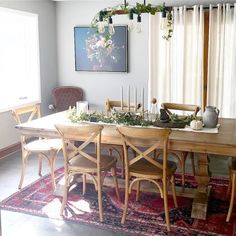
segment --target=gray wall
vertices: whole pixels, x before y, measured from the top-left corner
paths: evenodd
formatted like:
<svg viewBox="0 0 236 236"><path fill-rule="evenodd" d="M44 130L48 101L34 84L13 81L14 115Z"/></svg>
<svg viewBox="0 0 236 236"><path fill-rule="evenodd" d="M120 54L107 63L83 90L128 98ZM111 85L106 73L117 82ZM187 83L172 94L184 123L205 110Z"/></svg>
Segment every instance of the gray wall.
<svg viewBox="0 0 236 236"><path fill-rule="evenodd" d="M148 15L142 15L143 28L143 32L139 34L133 32L129 34L129 73L107 73L85 72L76 72L74 69L74 52L73 29L75 25L89 25L91 20L98 11L106 7L124 3L117 0L109 1L107 0L94 2L94 0L80 1L61 1L55 2L48 0L28 0L23 1L19 0L4 1L0 0L0 7L6 7L30 12L39 14L40 59L41 68L42 98L42 114L48 114L48 106L51 102L51 89L58 85L74 85L83 88L85 95L85 99L88 100L92 108L103 109L106 98L116 100L120 100L120 87L123 86L125 90L129 86L138 88L140 93L141 88L145 88L145 102L147 107L148 67ZM15 143L19 141L19 136L14 127L15 123L11 117L9 112L0 113L0 149ZM206 0L182 0L180 1L172 0L165 1L167 5L181 5L186 4L188 5L210 3ZM114 24L127 24L127 16L117 16L113 18ZM152 0L152 4L162 4L163 1ZM229 0L226 2L234 2L234 0ZM210 1L214 4L216 0ZM127 91L124 91L125 96ZM137 1L130 2L133 3Z"/></svg>
<svg viewBox="0 0 236 236"><path fill-rule="evenodd" d="M56 86L58 82L57 77L57 60L56 37L56 11L55 4L57 3L47 0L43 0L39 1L0 1L0 7L6 7L19 10L35 13L39 15L39 34L40 52L41 80L42 110L42 114L48 114L48 105L51 101L51 90ZM19 136L14 127L15 123L12 118L9 112L0 113L0 149L15 143L19 141Z"/></svg>
<svg viewBox="0 0 236 236"><path fill-rule="evenodd" d="M145 88L145 108L148 104L147 98L148 78L148 67L149 63L148 52L148 31L149 23L147 14L142 14L143 33L139 34L133 32L129 33L129 73L112 73L80 72L76 72L74 68L74 52L73 29L75 25L89 25L95 14L104 8L111 6L111 7L123 3L123 1L113 0L114 1L102 0L103 1L95 0L81 0L77 1L57 1L56 7L57 9L57 28L58 50L58 67L59 85L73 85L81 87L84 91L86 96L84 100L88 100L92 108L104 109L106 98L110 98L112 100L120 100L120 87L122 86L127 89L128 86L135 87L135 85L138 89ZM166 5L172 5L176 6L185 4L191 6L195 4L206 4L222 2L226 2L225 0L214 0L210 1L206 0L166 0ZM113 24L127 24L128 21L127 16L113 16ZM147 1L147 3L157 4L161 5L164 1L155 0ZM129 3L134 5L137 0L128 0ZM229 2L234 2L234 0L226 0Z"/></svg>
<svg viewBox="0 0 236 236"><path fill-rule="evenodd" d="M59 85L73 85L81 87L85 93L85 99L89 101L91 107L97 109L104 109L106 99L109 98L112 100L120 100L120 89L122 85L124 89L124 97L126 100L127 88L130 84L132 97L133 97L133 88L137 86L140 95L141 88L145 88L145 99L147 98L148 76L148 15L146 14L142 15L143 32L139 34L134 32L129 33L129 73L94 72L79 72L74 70L74 44L73 27L79 25L90 25L91 21L97 12L105 7L109 6L109 2L105 1L100 2L86 1L75 2L66 1L62 2L57 2L57 28L58 50L58 69ZM127 24L128 21L127 16L117 16L113 18L114 24ZM112 1L112 6L113 6L122 2Z"/></svg>

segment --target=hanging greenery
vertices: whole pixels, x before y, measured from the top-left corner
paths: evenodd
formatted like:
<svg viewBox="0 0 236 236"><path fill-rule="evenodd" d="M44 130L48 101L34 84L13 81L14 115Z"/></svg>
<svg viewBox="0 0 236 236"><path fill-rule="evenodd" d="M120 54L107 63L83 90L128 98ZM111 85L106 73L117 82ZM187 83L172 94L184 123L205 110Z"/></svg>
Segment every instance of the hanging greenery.
<svg viewBox="0 0 236 236"><path fill-rule="evenodd" d="M166 18L167 22L164 30L163 31L163 38L167 40L168 40L172 37L173 31L173 19L171 11L172 9L173 8L169 7L164 6L166 5L154 6L150 4L146 4L136 3L136 6L132 6L127 3L126 5L123 4L112 7L109 7L102 10L96 14L91 23L92 27L96 27L98 23L101 19L106 23L108 24L108 21L109 17L117 15L125 15L135 14L139 15L143 13L149 13L153 15L154 15L158 12L163 12L163 10L166 14Z"/></svg>

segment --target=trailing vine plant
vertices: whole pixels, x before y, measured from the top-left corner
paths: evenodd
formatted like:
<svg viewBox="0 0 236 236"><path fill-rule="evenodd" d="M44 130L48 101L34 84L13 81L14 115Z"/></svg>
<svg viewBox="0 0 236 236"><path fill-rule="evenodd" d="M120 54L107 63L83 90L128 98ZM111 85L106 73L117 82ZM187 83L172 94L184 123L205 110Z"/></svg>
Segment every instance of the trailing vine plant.
<svg viewBox="0 0 236 236"><path fill-rule="evenodd" d="M99 21L102 19L102 21L108 24L108 18L117 15L122 15L127 14L125 15L135 14L139 15L143 13L149 13L153 15L154 15L158 12L165 12L166 16L167 23L166 24L166 28L163 33L163 38L167 40L168 40L172 37L173 31L173 26L172 7L167 7L164 5L154 6L150 4L146 4L144 1L144 4L138 3L136 3L136 6L132 6L127 3L118 5L113 7L109 7L102 10L97 13L93 19L91 23L92 28L93 27L97 27Z"/></svg>

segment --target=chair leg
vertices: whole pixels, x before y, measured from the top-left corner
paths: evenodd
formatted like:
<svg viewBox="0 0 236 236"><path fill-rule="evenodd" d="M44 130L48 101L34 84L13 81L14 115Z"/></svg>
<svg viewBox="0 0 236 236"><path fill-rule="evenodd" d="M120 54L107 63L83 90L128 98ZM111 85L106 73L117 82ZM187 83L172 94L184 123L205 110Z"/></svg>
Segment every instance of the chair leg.
<svg viewBox="0 0 236 236"><path fill-rule="evenodd" d="M22 186L24 179L26 167L26 163L29 156L29 153L27 152L23 153L22 154L22 159L21 174L20 181L18 187L19 190L20 188L21 190Z"/></svg>
<svg viewBox="0 0 236 236"><path fill-rule="evenodd" d="M140 189L141 181L137 181L137 185L136 194L136 201L140 200L139 199L140 193Z"/></svg>
<svg viewBox="0 0 236 236"><path fill-rule="evenodd" d="M122 163L121 162L122 166L122 171L121 175L124 180L125 176L125 166L124 162L125 164L124 157L124 153L123 146L120 154L121 161Z"/></svg>
<svg viewBox="0 0 236 236"><path fill-rule="evenodd" d="M232 184L231 195L230 204L226 220L226 222L229 222L232 212L234 203L235 192L235 188L236 182L235 184L236 180L236 173L234 172L233 171L232 178Z"/></svg>
<svg viewBox="0 0 236 236"><path fill-rule="evenodd" d="M226 198L228 198L229 197L232 186L232 176L231 169L229 169L229 182L226 194Z"/></svg>
<svg viewBox="0 0 236 236"><path fill-rule="evenodd" d="M113 167L112 166L111 171L113 177L115 188L116 193L117 197L117 198L120 202L120 198L119 189L118 182L117 178L116 169L117 168Z"/></svg>
<svg viewBox="0 0 236 236"><path fill-rule="evenodd" d="M165 178L163 181L163 194L164 204L165 216L166 220L167 230L170 231L170 221L169 214L168 205L167 190L167 184Z"/></svg>
<svg viewBox="0 0 236 236"><path fill-rule="evenodd" d="M64 211L67 200L68 191L69 185L69 176L66 174L64 178L65 178L64 188L63 195L62 206L61 204L60 215L62 216Z"/></svg>
<svg viewBox="0 0 236 236"><path fill-rule="evenodd" d="M175 178L173 175L171 178L171 185L173 198L175 207L177 208L178 206L176 195L175 182Z"/></svg>
<svg viewBox="0 0 236 236"><path fill-rule="evenodd" d="M195 153L191 152L190 151L189 156L191 160L192 166L192 172L195 177L195 165L194 158L194 154Z"/></svg>
<svg viewBox="0 0 236 236"><path fill-rule="evenodd" d="M99 214L100 222L103 222L103 213L102 198L102 193L101 178L101 173L98 173L97 177L98 175L98 200L99 210Z"/></svg>
<svg viewBox="0 0 236 236"><path fill-rule="evenodd" d="M42 174L42 162L43 158L39 153L39 165L38 174L41 178Z"/></svg>
<svg viewBox="0 0 236 236"><path fill-rule="evenodd" d="M122 224L126 223L125 222L127 212L128 206L129 190L129 177L128 173L126 173L125 178L125 196L124 209L122 218L121 223Z"/></svg>
<svg viewBox="0 0 236 236"><path fill-rule="evenodd" d="M185 167L186 161L188 154L189 153L183 153L180 158L181 164L180 162L181 168L182 183L182 188L184 191L185 179Z"/></svg>
<svg viewBox="0 0 236 236"><path fill-rule="evenodd" d="M55 176L54 169L55 171L55 158L56 160L55 152L51 152L53 153L50 153L50 155L48 159L50 167L51 177L53 187L54 191L56 187Z"/></svg>
<svg viewBox="0 0 236 236"><path fill-rule="evenodd" d="M112 148L109 148L109 156L112 156L113 151Z"/></svg>
<svg viewBox="0 0 236 236"><path fill-rule="evenodd" d="M86 192L86 174L84 174L82 175L83 183L83 194L82 192L83 196Z"/></svg>

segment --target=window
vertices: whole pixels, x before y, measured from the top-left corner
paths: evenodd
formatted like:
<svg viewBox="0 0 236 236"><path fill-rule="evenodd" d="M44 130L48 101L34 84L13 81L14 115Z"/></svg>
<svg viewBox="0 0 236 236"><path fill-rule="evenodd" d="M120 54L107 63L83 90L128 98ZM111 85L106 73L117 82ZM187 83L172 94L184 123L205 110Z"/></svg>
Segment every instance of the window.
<svg viewBox="0 0 236 236"><path fill-rule="evenodd" d="M0 112L6 111L16 107L28 104L40 102L41 98L40 79L39 52L38 27L38 15L30 13L3 8L0 7Z"/></svg>

